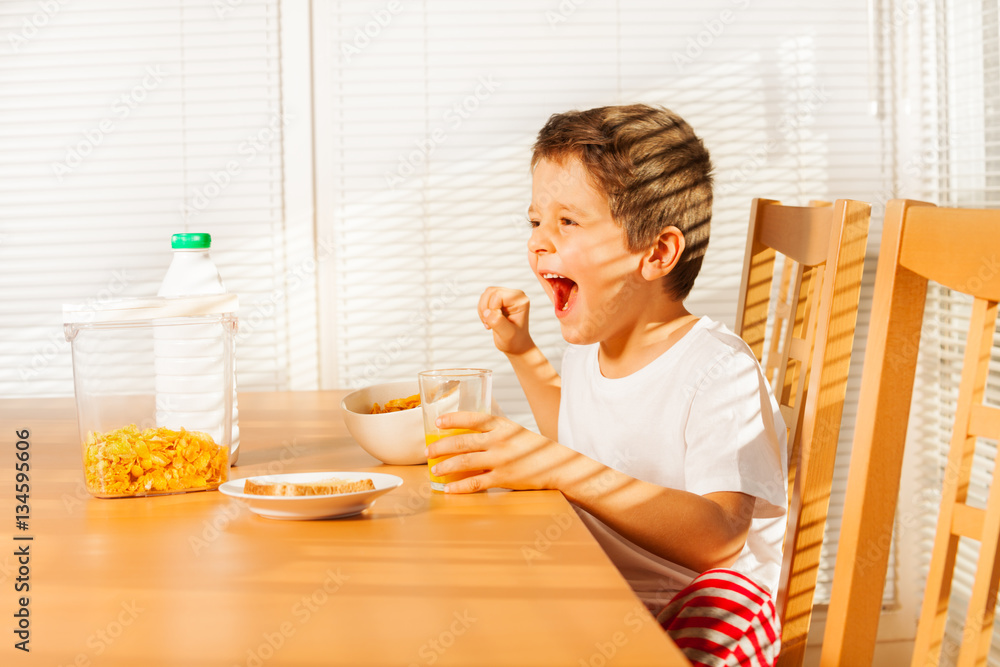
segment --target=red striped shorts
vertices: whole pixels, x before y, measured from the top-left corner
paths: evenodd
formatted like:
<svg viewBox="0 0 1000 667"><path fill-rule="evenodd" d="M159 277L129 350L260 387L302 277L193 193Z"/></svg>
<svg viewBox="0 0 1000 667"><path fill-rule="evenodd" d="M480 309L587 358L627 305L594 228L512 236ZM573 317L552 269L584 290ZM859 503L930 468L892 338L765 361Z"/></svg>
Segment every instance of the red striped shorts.
<svg viewBox="0 0 1000 667"><path fill-rule="evenodd" d="M742 574L728 569L712 569L701 574L675 596L656 618L694 666L717 667L749 666L772 667L776 664L780 648L780 624L769 592Z"/></svg>

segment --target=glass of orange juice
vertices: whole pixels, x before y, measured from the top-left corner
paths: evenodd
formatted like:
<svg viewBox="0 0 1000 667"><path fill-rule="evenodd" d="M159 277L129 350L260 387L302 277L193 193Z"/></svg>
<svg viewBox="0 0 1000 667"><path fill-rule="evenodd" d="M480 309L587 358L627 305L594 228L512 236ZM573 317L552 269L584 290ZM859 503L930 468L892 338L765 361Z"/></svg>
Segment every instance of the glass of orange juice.
<svg viewBox="0 0 1000 667"><path fill-rule="evenodd" d="M490 414L492 401L492 371L487 369L465 368L446 369L422 371L418 374L419 386L425 433L425 440L427 445L447 436L476 432L468 429L440 429L435 426L436 419L443 414L460 411ZM466 475L450 475L446 477L439 477L430 472L431 488L442 492L446 483L460 479ZM428 459L429 469L446 457Z"/></svg>

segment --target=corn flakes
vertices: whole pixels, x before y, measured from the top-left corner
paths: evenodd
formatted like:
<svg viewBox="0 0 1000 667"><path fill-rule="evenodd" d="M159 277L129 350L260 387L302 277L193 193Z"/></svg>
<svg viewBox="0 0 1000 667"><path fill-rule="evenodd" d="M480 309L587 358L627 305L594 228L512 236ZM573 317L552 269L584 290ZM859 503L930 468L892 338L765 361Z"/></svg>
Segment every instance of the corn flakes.
<svg viewBox="0 0 1000 667"><path fill-rule="evenodd" d="M379 414L410 409L420 406L420 398L419 393L405 398L393 399L386 401L384 405L380 406L377 402L373 404L370 414Z"/></svg>
<svg viewBox="0 0 1000 667"><path fill-rule="evenodd" d="M217 445L209 434L181 429L177 431L161 427L139 430L135 423L103 434L90 431L84 446L84 469L87 487L93 495L102 497L137 496L216 488L228 478L229 456L228 448Z"/></svg>

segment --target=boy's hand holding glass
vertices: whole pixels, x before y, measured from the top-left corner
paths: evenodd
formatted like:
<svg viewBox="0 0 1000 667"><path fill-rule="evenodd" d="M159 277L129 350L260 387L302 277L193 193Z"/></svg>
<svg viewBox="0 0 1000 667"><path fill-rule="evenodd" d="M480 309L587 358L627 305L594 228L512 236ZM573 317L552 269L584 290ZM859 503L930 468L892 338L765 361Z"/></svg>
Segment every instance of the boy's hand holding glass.
<svg viewBox="0 0 1000 667"><path fill-rule="evenodd" d="M434 424L442 431L461 430L464 434L440 439L428 446L428 457L438 462L432 467L433 473L442 476L460 475L465 477L447 484L445 490L450 493L476 492L490 488L502 488L518 490L560 488L557 475L567 470L566 464L578 456L575 452L504 417L471 412L453 412L439 416Z"/></svg>
<svg viewBox="0 0 1000 667"><path fill-rule="evenodd" d="M429 446L441 439L461 433L472 433L469 429L451 428L441 428L436 423L442 415L457 411L467 411L489 415L492 407L492 371L485 369L463 368L421 371L418 375L418 380L426 443ZM436 474L432 471L440 457L428 457L432 490L443 491L445 483L461 477L447 478Z"/></svg>

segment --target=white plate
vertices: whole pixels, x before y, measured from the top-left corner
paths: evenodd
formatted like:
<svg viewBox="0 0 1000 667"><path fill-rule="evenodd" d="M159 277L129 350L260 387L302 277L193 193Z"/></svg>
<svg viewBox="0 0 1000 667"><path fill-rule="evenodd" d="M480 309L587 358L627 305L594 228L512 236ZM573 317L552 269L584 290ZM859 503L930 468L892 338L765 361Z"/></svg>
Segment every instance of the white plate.
<svg viewBox="0 0 1000 667"><path fill-rule="evenodd" d="M362 491L343 494L311 496L269 496L243 493L245 478L230 480L219 486L219 491L228 496L244 501L252 512L267 518L301 520L345 517L359 514L371 506L377 497L394 489L404 483L400 477L384 473L348 472L335 471L252 476L256 480L265 483L285 482L290 483L306 483L319 481L333 477L348 480L371 479L375 486L374 490Z"/></svg>

